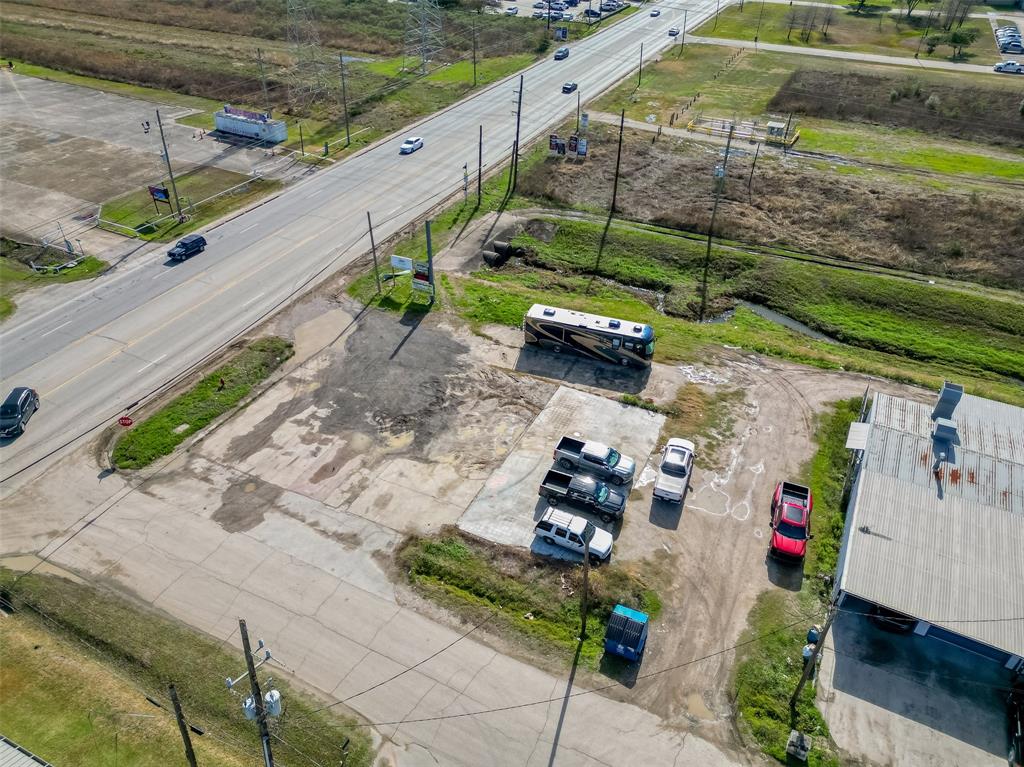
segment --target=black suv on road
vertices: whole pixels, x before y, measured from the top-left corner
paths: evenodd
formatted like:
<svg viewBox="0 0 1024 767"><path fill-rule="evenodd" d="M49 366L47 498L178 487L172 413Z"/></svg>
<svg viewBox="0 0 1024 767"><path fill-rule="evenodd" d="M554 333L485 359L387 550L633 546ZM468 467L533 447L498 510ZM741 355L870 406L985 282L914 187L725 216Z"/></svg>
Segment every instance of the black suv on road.
<svg viewBox="0 0 1024 767"><path fill-rule="evenodd" d="M27 387L16 387L8 396L0 407L0 437L11 437L21 435L24 431L25 425L39 407L39 397L35 391Z"/></svg>
<svg viewBox="0 0 1024 767"><path fill-rule="evenodd" d="M204 250L207 244L205 238L197 234L191 234L181 239L168 253L168 257L173 260L184 260Z"/></svg>

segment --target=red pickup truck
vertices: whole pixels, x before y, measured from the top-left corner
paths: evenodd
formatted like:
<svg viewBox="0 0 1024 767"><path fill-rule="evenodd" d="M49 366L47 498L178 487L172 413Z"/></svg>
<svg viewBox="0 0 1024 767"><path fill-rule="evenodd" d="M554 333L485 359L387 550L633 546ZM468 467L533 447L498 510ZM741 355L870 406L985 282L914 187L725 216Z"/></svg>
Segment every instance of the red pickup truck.
<svg viewBox="0 0 1024 767"><path fill-rule="evenodd" d="M811 536L810 531L810 519L813 503L810 488L783 480L776 486L771 507L772 515L769 554L777 559L793 562L801 562L806 554L807 542Z"/></svg>

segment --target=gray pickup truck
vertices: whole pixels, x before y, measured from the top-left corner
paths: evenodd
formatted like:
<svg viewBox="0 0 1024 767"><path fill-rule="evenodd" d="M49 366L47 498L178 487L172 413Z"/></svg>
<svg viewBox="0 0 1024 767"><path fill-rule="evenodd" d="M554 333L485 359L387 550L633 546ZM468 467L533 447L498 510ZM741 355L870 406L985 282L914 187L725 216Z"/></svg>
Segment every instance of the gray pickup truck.
<svg viewBox="0 0 1024 767"><path fill-rule="evenodd" d="M539 490L539 495L547 500L550 505L554 506L564 499L591 508L606 523L622 517L625 509L625 496L620 492L609 487L604 483L590 476L569 474L553 469L547 472Z"/></svg>
<svg viewBox="0 0 1024 767"><path fill-rule="evenodd" d="M565 435L556 445L553 456L561 468L567 470L579 469L607 479L618 486L633 480L635 469L635 461L600 442L579 440Z"/></svg>

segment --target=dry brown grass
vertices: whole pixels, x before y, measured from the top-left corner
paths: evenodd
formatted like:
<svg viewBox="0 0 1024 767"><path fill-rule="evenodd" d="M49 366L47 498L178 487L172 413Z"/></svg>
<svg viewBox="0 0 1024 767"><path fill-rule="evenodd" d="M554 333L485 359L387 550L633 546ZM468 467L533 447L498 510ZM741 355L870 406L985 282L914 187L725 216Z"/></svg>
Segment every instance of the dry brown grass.
<svg viewBox="0 0 1024 767"><path fill-rule="evenodd" d="M753 155L733 155L728 166L728 180L715 223L716 236L762 245L791 248L831 257L1015 287L1024 283L1024 218L1019 214L1024 204L1024 192L1014 188L995 187L969 192L944 191L888 172L848 173L822 168L818 162L791 156L786 158L761 151L749 197L746 186ZM650 135L627 132L623 149L618 201L619 216L696 232L707 232L713 198L711 170L720 159L720 148L672 138L652 143ZM520 177L519 192L537 199L575 207L608 209L615 163L615 139L611 128L596 125L592 130L591 157L582 165L552 161L539 163Z"/></svg>

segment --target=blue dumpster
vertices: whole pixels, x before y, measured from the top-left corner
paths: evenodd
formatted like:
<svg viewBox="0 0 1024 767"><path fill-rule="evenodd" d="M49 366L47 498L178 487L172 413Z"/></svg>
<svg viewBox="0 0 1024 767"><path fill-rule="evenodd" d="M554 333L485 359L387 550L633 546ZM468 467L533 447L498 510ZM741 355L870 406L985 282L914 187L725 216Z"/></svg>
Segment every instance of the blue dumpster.
<svg viewBox="0 0 1024 767"><path fill-rule="evenodd" d="M636 661L642 656L648 633L648 615L619 604L614 608L608 623L604 641L605 651L623 657L630 661Z"/></svg>

